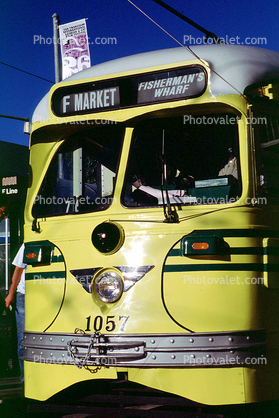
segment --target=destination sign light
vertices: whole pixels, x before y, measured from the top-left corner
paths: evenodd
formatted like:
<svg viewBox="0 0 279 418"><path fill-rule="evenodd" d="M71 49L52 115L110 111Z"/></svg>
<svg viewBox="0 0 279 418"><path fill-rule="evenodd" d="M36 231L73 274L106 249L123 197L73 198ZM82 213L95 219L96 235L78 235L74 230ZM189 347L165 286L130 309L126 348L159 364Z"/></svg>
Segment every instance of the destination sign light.
<svg viewBox="0 0 279 418"><path fill-rule="evenodd" d="M53 93L51 101L52 109L54 114L61 117L66 116L81 115L145 104L150 104L164 101L184 99L199 96L205 92L207 81L205 71L202 66L189 66L167 71L154 72L138 76L117 78L117 79L91 83L85 83L77 85L60 87Z"/></svg>

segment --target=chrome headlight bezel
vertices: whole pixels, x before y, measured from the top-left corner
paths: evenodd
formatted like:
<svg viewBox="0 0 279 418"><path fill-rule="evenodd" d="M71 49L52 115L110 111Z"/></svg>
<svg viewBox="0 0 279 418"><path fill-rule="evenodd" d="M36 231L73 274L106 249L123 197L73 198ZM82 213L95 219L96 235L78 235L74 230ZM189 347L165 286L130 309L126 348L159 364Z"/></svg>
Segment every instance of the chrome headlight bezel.
<svg viewBox="0 0 279 418"><path fill-rule="evenodd" d="M98 272L92 283L93 287L94 293L99 299L101 301L108 304L113 303L119 300L123 293L124 287L124 283L123 278L119 271L110 269L106 269Z"/></svg>

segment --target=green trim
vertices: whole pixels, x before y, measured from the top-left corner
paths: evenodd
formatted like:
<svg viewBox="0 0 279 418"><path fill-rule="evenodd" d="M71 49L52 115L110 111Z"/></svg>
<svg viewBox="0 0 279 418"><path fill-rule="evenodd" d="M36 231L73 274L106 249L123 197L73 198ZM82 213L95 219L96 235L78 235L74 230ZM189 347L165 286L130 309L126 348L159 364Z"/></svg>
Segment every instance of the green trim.
<svg viewBox="0 0 279 418"><path fill-rule="evenodd" d="M250 237L259 238L279 238L279 230L257 229L219 229L215 230L214 229L210 230L196 230L186 236L189 237L199 235L205 235L203 236L211 235L218 235L221 237L241 237L246 238Z"/></svg>
<svg viewBox="0 0 279 418"><path fill-rule="evenodd" d="M51 271L47 272L31 273L26 273L25 276L25 280L32 280L36 281L45 280L62 279L60 278L64 279L66 278L66 274L65 271Z"/></svg>
<svg viewBox="0 0 279 418"><path fill-rule="evenodd" d="M271 272L279 272L279 264L274 264L252 263L232 263L228 264L187 264L165 265L163 271L164 273L173 272L178 272L199 271L248 271Z"/></svg>
<svg viewBox="0 0 279 418"><path fill-rule="evenodd" d="M276 256L277 254L279 257L279 247L273 247L267 246L269 247L236 247L232 248L224 249L221 255L261 255L259 256L266 255L272 255ZM181 256L180 249L171 249L169 253L168 252L168 257L174 257ZM183 257L187 257L187 253L186 255L183 255Z"/></svg>

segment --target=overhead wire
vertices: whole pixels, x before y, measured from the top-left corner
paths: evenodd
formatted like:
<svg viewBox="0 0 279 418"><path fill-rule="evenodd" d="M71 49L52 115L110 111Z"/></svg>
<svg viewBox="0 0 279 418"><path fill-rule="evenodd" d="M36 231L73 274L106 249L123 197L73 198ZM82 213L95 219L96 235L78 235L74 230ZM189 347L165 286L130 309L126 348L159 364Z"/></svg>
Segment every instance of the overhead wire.
<svg viewBox="0 0 279 418"><path fill-rule="evenodd" d="M201 26L178 11L161 0L152 0L152 1L161 6L175 15L181 19L185 21L206 35L206 42L208 38L212 38L213 42L216 43L226 43L218 37L212 32L207 30Z"/></svg>
<svg viewBox="0 0 279 418"><path fill-rule="evenodd" d="M47 79L34 74L18 68L9 64L2 62L0 62L0 64L7 66L16 70L32 76L40 79L51 83L54 84L56 84L52 81Z"/></svg>
<svg viewBox="0 0 279 418"><path fill-rule="evenodd" d="M234 86L229 82L213 69L211 68L210 64L198 56L189 46L185 45L184 45L166 30L161 26L146 13L130 0L126 0L143 14L146 17L160 29L176 42L178 44L185 49L186 49L197 59L203 64L207 66L211 72L212 72L231 87L247 101L246 97Z"/></svg>

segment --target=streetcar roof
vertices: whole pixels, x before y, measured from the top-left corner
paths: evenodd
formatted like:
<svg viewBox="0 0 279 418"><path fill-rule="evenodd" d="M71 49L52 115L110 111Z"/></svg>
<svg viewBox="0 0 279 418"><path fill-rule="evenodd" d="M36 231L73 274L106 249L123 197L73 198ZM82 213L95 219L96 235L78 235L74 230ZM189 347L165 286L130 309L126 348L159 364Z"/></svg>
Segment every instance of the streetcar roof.
<svg viewBox="0 0 279 418"><path fill-rule="evenodd" d="M186 47L173 48L147 52L116 59L103 63L95 65L74 75L62 81L82 81L90 78L122 73L125 72L178 63L179 64L189 61L200 59L206 61L209 65L211 70L210 83L210 96L243 93L246 87L253 84L279 78L279 52L257 47L238 45L216 44L212 45L199 45L190 47L193 53ZM49 118L48 111L48 93L38 105L34 112L32 121L36 121Z"/></svg>

